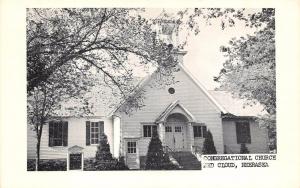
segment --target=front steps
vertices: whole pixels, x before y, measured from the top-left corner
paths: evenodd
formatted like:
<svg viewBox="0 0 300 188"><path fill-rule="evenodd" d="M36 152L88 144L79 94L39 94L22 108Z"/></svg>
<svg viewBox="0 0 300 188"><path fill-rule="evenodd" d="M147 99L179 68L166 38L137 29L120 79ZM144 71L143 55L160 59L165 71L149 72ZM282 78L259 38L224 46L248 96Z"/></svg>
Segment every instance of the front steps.
<svg viewBox="0 0 300 188"><path fill-rule="evenodd" d="M199 160L190 152L184 151L180 151L178 152L173 152L169 154L176 159L176 160L182 168L182 170L201 170L201 164Z"/></svg>

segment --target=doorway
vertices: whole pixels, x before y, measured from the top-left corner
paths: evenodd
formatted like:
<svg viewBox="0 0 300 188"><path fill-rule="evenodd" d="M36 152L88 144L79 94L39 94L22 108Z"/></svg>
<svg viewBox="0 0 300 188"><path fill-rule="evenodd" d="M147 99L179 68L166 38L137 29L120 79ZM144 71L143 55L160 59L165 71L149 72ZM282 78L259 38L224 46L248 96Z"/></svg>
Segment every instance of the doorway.
<svg viewBox="0 0 300 188"><path fill-rule="evenodd" d="M182 151L186 150L186 135L187 119L184 115L177 113L176 113L168 116L168 117L165 124L165 141L167 146L174 151Z"/></svg>

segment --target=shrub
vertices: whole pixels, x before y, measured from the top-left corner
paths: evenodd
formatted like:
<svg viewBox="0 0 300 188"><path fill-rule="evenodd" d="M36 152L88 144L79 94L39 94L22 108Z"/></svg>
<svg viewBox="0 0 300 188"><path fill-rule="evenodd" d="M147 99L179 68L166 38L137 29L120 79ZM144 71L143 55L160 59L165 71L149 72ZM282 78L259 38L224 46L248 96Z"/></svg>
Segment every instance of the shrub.
<svg viewBox="0 0 300 188"><path fill-rule="evenodd" d="M115 170L128 170L130 169L126 166L125 162L124 157L120 157L118 162L116 166L117 169Z"/></svg>
<svg viewBox="0 0 300 188"><path fill-rule="evenodd" d="M28 159L27 162L27 171L35 171L36 160L34 159Z"/></svg>
<svg viewBox="0 0 300 188"><path fill-rule="evenodd" d="M98 147L97 146L96 159L98 161L109 161L113 159L112 154L110 152L110 146L108 142L107 137L105 134L102 134L100 137L100 141Z"/></svg>
<svg viewBox="0 0 300 188"><path fill-rule="evenodd" d="M214 143L212 133L211 134L210 130L208 130L205 136L205 140L203 146L202 153L205 154L217 154L217 153Z"/></svg>
<svg viewBox="0 0 300 188"><path fill-rule="evenodd" d="M178 167L171 162L167 153L166 154L163 150L162 144L159 138L157 133L154 133L151 139L148 149L147 157L146 162L145 169L152 170L166 170L177 169Z"/></svg>
<svg viewBox="0 0 300 188"><path fill-rule="evenodd" d="M96 170L94 166L94 163L95 159L93 158L87 158L89 159L84 159L84 168L82 168L86 171L95 171Z"/></svg>
<svg viewBox="0 0 300 188"><path fill-rule="evenodd" d="M108 142L107 137L104 133L100 137L100 141L98 146L95 158L95 161L93 165L95 167L89 169L92 170L128 170L128 168L125 164L124 161L118 161L117 159L113 158L111 153L110 152L110 146Z"/></svg>
<svg viewBox="0 0 300 188"><path fill-rule="evenodd" d="M67 169L67 161L64 159L53 159L49 160L41 160L39 170L42 171L66 171Z"/></svg>
<svg viewBox="0 0 300 188"><path fill-rule="evenodd" d="M243 154L248 154L249 152L249 151L245 143L243 143L241 144L240 153Z"/></svg>

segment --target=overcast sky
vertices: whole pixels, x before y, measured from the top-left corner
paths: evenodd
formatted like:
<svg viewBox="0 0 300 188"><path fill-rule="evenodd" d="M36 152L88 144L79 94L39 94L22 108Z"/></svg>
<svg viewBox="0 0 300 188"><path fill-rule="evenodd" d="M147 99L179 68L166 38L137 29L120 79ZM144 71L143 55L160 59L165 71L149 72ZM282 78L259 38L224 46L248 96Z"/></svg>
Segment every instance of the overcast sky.
<svg viewBox="0 0 300 188"><path fill-rule="evenodd" d="M201 32L196 36L190 36L188 45L186 48L187 54L184 59L184 64L199 80L206 88L210 90L215 88L217 85L217 83L213 81L213 77L218 75L223 63L225 59L223 55L220 51L220 46L227 45L230 39L234 37L238 38L243 35L254 31L246 28L241 24L237 24L235 27L229 28L222 30L220 24L210 26L202 27Z"/></svg>
<svg viewBox="0 0 300 188"><path fill-rule="evenodd" d="M255 30L244 27L244 24L240 22L236 22L235 27L227 28L224 30L221 29L220 20L214 20L210 26L204 23L200 23L200 32L197 36L191 35L188 38L188 45L184 48L187 52L184 58L184 64L203 85L206 89L213 90L217 85L217 83L213 81L213 77L218 75L223 63L225 60L222 53L220 51L220 46L227 45L230 39L234 37L238 38L243 35L250 34ZM158 16L162 9L147 9L146 14L151 17ZM171 10L169 9L165 12L176 12L176 10ZM252 12L255 10L248 10L247 11Z"/></svg>

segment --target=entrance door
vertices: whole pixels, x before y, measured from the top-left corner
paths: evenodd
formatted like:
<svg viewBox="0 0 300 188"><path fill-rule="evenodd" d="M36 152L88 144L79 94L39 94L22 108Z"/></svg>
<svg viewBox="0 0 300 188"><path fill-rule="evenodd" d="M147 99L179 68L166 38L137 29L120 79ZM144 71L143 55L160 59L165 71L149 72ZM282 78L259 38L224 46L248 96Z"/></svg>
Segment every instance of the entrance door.
<svg viewBox="0 0 300 188"><path fill-rule="evenodd" d="M175 123L174 128L174 133L173 131L174 137L174 146L176 151L180 151L184 149L184 126L183 128L182 124L178 124L176 125Z"/></svg>
<svg viewBox="0 0 300 188"><path fill-rule="evenodd" d="M165 128L165 142L168 147L173 150L175 149L175 140L174 142L175 138L173 132L174 131L174 127L171 125L166 125Z"/></svg>
<svg viewBox="0 0 300 188"><path fill-rule="evenodd" d="M177 115L178 114L172 114L168 119L167 117L167 121L165 125L165 142L167 146L171 149L175 151L181 151L185 149L185 129L187 124L185 120L183 117Z"/></svg>
<svg viewBox="0 0 300 188"><path fill-rule="evenodd" d="M82 155L81 153L78 153L74 154L70 154L69 157L69 170L81 170L82 168Z"/></svg>

